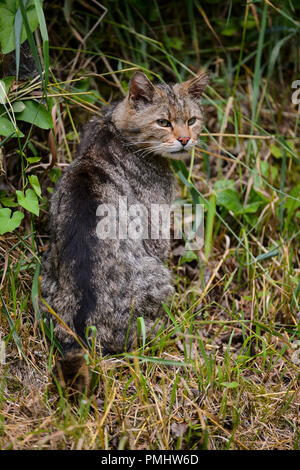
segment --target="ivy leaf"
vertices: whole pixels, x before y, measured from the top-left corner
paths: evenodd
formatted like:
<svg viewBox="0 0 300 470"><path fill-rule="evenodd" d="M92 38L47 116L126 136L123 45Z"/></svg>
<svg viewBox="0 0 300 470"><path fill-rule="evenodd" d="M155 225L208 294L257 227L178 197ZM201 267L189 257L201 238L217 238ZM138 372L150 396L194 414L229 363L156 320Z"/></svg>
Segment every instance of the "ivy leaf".
<svg viewBox="0 0 300 470"><path fill-rule="evenodd" d="M23 192L18 190L16 191L18 203L27 210L32 213L38 216L39 216L39 210L38 199L36 194L33 189L27 189L25 193L25 196Z"/></svg>
<svg viewBox="0 0 300 470"><path fill-rule="evenodd" d="M14 230L20 225L23 218L24 218L24 214L18 211L15 211L11 218L11 209L7 208L3 208L1 209L0 210L0 234L2 235L6 233Z"/></svg>
<svg viewBox="0 0 300 470"><path fill-rule="evenodd" d="M53 127L53 122L50 114L47 110L42 104L32 100L26 101L25 108L22 112L16 112L16 118L19 120L34 124L39 127L43 129L49 129Z"/></svg>

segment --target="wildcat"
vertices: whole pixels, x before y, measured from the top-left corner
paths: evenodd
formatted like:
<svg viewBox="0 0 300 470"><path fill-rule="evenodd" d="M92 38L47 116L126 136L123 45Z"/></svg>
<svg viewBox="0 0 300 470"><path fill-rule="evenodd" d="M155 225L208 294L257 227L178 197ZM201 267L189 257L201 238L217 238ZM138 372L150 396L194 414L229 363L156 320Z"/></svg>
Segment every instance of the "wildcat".
<svg viewBox="0 0 300 470"><path fill-rule="evenodd" d="M170 158L184 158L196 143L203 124L203 115L200 98L208 82L208 74L203 74L182 83L173 85L154 84L141 72L136 72L130 80L128 94L124 100L107 108L102 117L88 123L81 139L78 155L58 183L51 200L49 223L50 243L42 263L42 297L84 344L87 328L92 325L96 327L96 337L101 346L102 355L120 353L131 348L135 337L136 317L143 316L147 327L159 314L162 301L166 301L172 293L170 273L163 263L168 258L169 241L164 239L98 238L96 231L98 221L97 208L102 204L118 205L120 197L126 197L128 205L139 203L150 209L151 204L171 204L174 197L174 176L170 166ZM65 357L61 371L66 377L73 370L72 361L78 361L79 344L59 323L55 323L54 333L62 346Z"/></svg>

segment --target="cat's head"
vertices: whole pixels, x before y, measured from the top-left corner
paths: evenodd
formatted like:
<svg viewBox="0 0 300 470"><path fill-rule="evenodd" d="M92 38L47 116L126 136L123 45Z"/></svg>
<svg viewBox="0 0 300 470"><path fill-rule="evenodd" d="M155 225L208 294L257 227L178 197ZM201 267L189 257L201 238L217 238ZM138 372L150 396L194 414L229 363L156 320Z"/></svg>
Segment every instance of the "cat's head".
<svg viewBox="0 0 300 470"><path fill-rule="evenodd" d="M113 120L116 126L130 143L134 144L137 149L144 150L143 155L154 153L171 158L183 158L193 147L196 143L203 124L203 114L200 101L201 96L209 80L209 75L205 73L180 84L170 85L153 85L143 72L136 72L130 82L128 96L114 109Z"/></svg>

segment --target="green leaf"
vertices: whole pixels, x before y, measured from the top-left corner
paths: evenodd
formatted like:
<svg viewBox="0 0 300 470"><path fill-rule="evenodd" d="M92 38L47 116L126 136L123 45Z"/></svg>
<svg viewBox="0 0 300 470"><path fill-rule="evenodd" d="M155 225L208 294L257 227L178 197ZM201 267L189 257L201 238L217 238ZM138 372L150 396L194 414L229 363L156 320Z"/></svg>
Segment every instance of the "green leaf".
<svg viewBox="0 0 300 470"><path fill-rule="evenodd" d="M48 82L49 68L49 40L47 28L44 14L41 1L39 0L34 0L36 10L38 18L40 30L43 42L43 56L44 60L45 80L45 84L49 83Z"/></svg>
<svg viewBox="0 0 300 470"><path fill-rule="evenodd" d="M1 80L0 81L0 104L5 104L7 101L7 95L8 95L11 84L14 79L14 77L10 77L12 76L8 77L7 77ZM3 109L4 111L4 108Z"/></svg>
<svg viewBox="0 0 300 470"><path fill-rule="evenodd" d="M21 101L17 101L12 104L12 107L15 113L17 113L21 112L25 109L25 105L24 102Z"/></svg>
<svg viewBox="0 0 300 470"><path fill-rule="evenodd" d="M3 84L4 82L5 90L6 94L10 93L9 92L10 87L15 78L14 76L9 76L2 79Z"/></svg>
<svg viewBox="0 0 300 470"><path fill-rule="evenodd" d="M0 0L0 41L2 49L2 53L7 54L15 49L15 30L14 26L15 22L15 17L18 9L19 3L17 0ZM39 24L36 9L34 4L34 0L28 0L26 7L26 13L31 32L35 30ZM20 43L22 44L27 38L26 31L24 25L23 25L21 33Z"/></svg>
<svg viewBox="0 0 300 470"><path fill-rule="evenodd" d="M244 207L242 208L241 213L245 214L250 213L256 213L259 208L263 202L264 201L256 201L258 202L253 202L248 204Z"/></svg>
<svg viewBox="0 0 300 470"><path fill-rule="evenodd" d="M232 382L222 382L220 385L227 388L236 388L240 385L236 382L234 381Z"/></svg>
<svg viewBox="0 0 300 470"><path fill-rule="evenodd" d="M272 144L270 148L271 153L275 158L279 158L278 159L283 157L283 153L282 149L274 144Z"/></svg>
<svg viewBox="0 0 300 470"><path fill-rule="evenodd" d="M213 243L213 231L214 223L216 212L216 193L212 192L210 196L209 201L206 220L205 235L205 246L204 250L205 258L208 259L212 249Z"/></svg>
<svg viewBox="0 0 300 470"><path fill-rule="evenodd" d="M228 189L217 193L217 205L219 205L224 206L227 210L231 210L234 213L239 213L243 209L241 203L239 199L239 196L236 190L230 189Z"/></svg>
<svg viewBox="0 0 300 470"><path fill-rule="evenodd" d="M25 157L28 163L30 164L38 162L41 160L41 157L35 156L37 157Z"/></svg>
<svg viewBox="0 0 300 470"><path fill-rule="evenodd" d="M59 179L60 178L62 173L60 168L52 168L50 171L50 179L52 183L56 184Z"/></svg>
<svg viewBox="0 0 300 470"><path fill-rule="evenodd" d="M11 215L12 211L8 208L1 208L0 211L0 234L2 235L6 233L14 230L20 225L23 218L24 218L24 214L18 211L13 212L12 218Z"/></svg>
<svg viewBox="0 0 300 470"><path fill-rule="evenodd" d="M180 361L166 360L159 357L149 357L140 355L136 355L125 353L124 352L124 357L132 358L136 358L142 362L147 362L156 363L165 366L186 367L189 365L186 362Z"/></svg>
<svg viewBox="0 0 300 470"><path fill-rule="evenodd" d="M225 27L221 32L222 35L227 36L233 36L238 30L239 29L235 26L227 26L229 27Z"/></svg>
<svg viewBox="0 0 300 470"><path fill-rule="evenodd" d="M14 25L15 11L11 11L2 4L0 7L0 41L2 48L3 55L11 52L15 48Z"/></svg>
<svg viewBox="0 0 300 470"><path fill-rule="evenodd" d="M167 40L168 46L177 50L182 50L184 43L184 42L181 38L175 37L172 38L168 37Z"/></svg>
<svg viewBox="0 0 300 470"><path fill-rule="evenodd" d="M8 192L4 190L1 190L0 193L0 202L3 206L8 207L15 207L19 205L15 202L15 198L14 195L8 194Z"/></svg>
<svg viewBox="0 0 300 470"><path fill-rule="evenodd" d="M251 29L256 27L256 25L255 18L253 16L249 15L245 24L245 27L248 29ZM244 20L241 20L240 23L241 27L242 26L244 25Z"/></svg>
<svg viewBox="0 0 300 470"><path fill-rule="evenodd" d="M30 175L28 178L30 183L34 190L36 194L40 197L41 197L41 189L39 181L37 176L35 175Z"/></svg>
<svg viewBox="0 0 300 470"><path fill-rule="evenodd" d="M293 212L296 208L300 207L300 184L298 184L290 191L290 195L294 197L292 198L297 198L297 200L289 198L287 200L285 206L288 210L288 211L292 210Z"/></svg>
<svg viewBox="0 0 300 470"><path fill-rule="evenodd" d="M40 29L42 37L44 41L48 41L48 35L46 23L44 14L42 6L42 1L38 0L34 0L34 2L38 18L39 24Z"/></svg>
<svg viewBox="0 0 300 470"><path fill-rule="evenodd" d="M4 117L0 117L0 135L4 136L6 137L11 135L16 136L18 132L19 137L23 137L24 135L18 128L17 131L11 121Z"/></svg>
<svg viewBox="0 0 300 470"><path fill-rule="evenodd" d="M223 191L227 189L230 189L235 190L235 184L234 180L230 180L218 180L214 185L214 191L217 192Z"/></svg>
<svg viewBox="0 0 300 470"><path fill-rule="evenodd" d="M41 319L41 317L39 305L39 281L40 267L40 263L37 263L35 273L33 278L31 295L33 308L35 313L35 317L38 323L40 323Z"/></svg>
<svg viewBox="0 0 300 470"><path fill-rule="evenodd" d="M53 127L53 123L51 115L43 105L35 101L26 101L25 109L19 113L16 113L16 118L19 120L31 123L43 129L48 129Z"/></svg>
<svg viewBox="0 0 300 470"><path fill-rule="evenodd" d="M261 161L260 163L260 167L262 176L266 179L270 177L273 182L275 180L278 174L278 169L274 166L271 165L264 161Z"/></svg>
<svg viewBox="0 0 300 470"><path fill-rule="evenodd" d="M30 212L35 214L35 215L39 216L39 210L38 199L35 193L32 189L27 189L25 194L25 196L23 192L18 190L16 191L18 202L20 205Z"/></svg>
<svg viewBox="0 0 300 470"><path fill-rule="evenodd" d="M185 263L188 262L186 263L193 261L193 260L197 260L198 258L195 252L191 250L188 251L187 250L181 258L179 264L180 266Z"/></svg>
<svg viewBox="0 0 300 470"><path fill-rule="evenodd" d="M4 308L4 312L9 324L11 334L14 340L19 352L23 357L26 363L29 365L28 359L27 358L22 347L22 344L20 339L16 331L16 324L13 320L11 316L4 300L0 292L0 297Z"/></svg>

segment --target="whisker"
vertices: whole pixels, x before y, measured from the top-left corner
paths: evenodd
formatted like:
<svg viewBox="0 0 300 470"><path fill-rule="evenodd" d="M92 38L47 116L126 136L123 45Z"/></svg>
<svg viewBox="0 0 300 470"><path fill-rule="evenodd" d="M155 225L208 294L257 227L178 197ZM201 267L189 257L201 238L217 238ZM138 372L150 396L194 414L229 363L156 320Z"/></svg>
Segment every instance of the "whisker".
<svg viewBox="0 0 300 470"><path fill-rule="evenodd" d="M146 148L138 149L132 153L135 153L133 154L141 153L142 155L150 153L157 150L163 150L163 146L162 148L161 144L159 144Z"/></svg>

